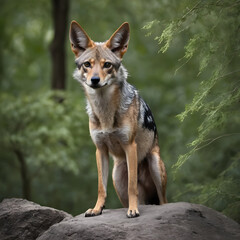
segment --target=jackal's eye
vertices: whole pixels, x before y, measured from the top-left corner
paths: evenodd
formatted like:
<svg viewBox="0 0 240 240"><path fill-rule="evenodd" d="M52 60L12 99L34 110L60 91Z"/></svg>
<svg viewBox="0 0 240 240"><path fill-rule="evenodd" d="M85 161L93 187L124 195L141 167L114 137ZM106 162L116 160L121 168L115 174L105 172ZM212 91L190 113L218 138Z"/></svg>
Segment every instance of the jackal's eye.
<svg viewBox="0 0 240 240"><path fill-rule="evenodd" d="M109 62L105 62L103 66L105 68L109 68L113 65Z"/></svg>
<svg viewBox="0 0 240 240"><path fill-rule="evenodd" d="M86 61L88 62L85 62L83 63L86 68L92 67L91 66L90 62Z"/></svg>

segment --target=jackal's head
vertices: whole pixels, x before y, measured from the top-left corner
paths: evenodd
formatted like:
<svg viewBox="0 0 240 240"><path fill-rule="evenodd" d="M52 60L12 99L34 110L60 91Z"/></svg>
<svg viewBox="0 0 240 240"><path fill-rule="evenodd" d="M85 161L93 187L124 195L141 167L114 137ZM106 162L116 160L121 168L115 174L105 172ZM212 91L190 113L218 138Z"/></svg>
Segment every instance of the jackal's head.
<svg viewBox="0 0 240 240"><path fill-rule="evenodd" d="M129 38L129 24L125 22L122 24L106 42L100 43L92 41L85 31L83 29L76 21L72 21L69 35L71 44L71 48L75 56L75 61L78 69L75 73L75 77L82 83L85 88L89 88L88 87L96 89L111 85L119 80L119 72L121 65L121 61L123 56L127 50L128 46Z"/></svg>

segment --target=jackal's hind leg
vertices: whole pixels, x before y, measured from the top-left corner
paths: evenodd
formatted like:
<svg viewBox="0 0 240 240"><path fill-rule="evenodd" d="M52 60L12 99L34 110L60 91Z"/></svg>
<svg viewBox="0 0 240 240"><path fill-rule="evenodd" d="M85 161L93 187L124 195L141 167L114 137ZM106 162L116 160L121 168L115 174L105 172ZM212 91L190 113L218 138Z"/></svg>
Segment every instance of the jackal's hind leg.
<svg viewBox="0 0 240 240"><path fill-rule="evenodd" d="M125 159L115 159L114 164L112 176L115 189L119 199L123 206L127 209L129 201L128 196L128 174L127 163ZM148 164L146 161L146 164L139 166L139 178L140 178L138 182L138 200L139 204L151 204L155 203L151 201L153 196L152 192L155 191L152 189L146 188L146 182L148 186L149 185L154 185L150 176L150 180L149 177L150 174L148 168ZM148 200L150 196L151 200L149 202Z"/></svg>
<svg viewBox="0 0 240 240"><path fill-rule="evenodd" d="M114 165L112 173L113 183L115 189L119 199L123 206L127 208L128 206L128 174L127 163L125 159L118 159L114 158Z"/></svg>
<svg viewBox="0 0 240 240"><path fill-rule="evenodd" d="M160 149L156 146L149 155L148 157L148 161L149 169L151 176L157 190L157 192L160 204L162 204L167 203L166 194L167 175L166 172L164 164L160 157L159 150Z"/></svg>

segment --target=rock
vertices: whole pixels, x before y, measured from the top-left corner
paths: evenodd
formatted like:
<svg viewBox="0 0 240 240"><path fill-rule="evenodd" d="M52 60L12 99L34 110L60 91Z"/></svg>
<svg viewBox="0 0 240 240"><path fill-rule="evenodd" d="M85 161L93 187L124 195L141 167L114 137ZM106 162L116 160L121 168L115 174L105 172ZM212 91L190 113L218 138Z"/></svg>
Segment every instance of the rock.
<svg viewBox="0 0 240 240"><path fill-rule="evenodd" d="M43 207L35 203L26 200L20 199L4 199L0 204L0 240L22 240L20 239L28 240L35 239L44 232L51 226L62 221L66 217L70 218L72 216L62 211L47 207Z"/></svg>
<svg viewBox="0 0 240 240"><path fill-rule="evenodd" d="M171 203L160 206L152 205L139 206L141 217L130 219L125 216L128 209L104 210L102 215L95 217L84 218L84 214L72 217L65 213L49 208L44 207L22 200L4 200L0 205L0 239L23 239L52 240L95 239L93 240L102 239L125 239L129 240L134 239L146 239L151 240L155 239L174 240L188 239L195 240L199 239L234 240L240 239L240 225L227 217L211 209L201 205L186 203ZM31 211L35 211L35 216L30 214ZM57 221L51 221L48 219L54 219ZM48 222L47 226L44 222Z"/></svg>

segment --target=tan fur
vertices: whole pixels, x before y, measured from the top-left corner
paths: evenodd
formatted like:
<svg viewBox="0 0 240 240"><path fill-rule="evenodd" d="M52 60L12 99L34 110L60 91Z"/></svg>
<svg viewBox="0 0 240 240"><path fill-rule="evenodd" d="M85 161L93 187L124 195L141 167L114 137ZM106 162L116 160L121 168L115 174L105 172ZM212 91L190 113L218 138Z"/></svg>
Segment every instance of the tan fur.
<svg viewBox="0 0 240 240"><path fill-rule="evenodd" d="M76 61L78 68L75 74L80 81L84 89L87 99L87 106L89 118L89 126L91 138L96 146L96 156L98 172L98 198L95 207L87 211L85 216L93 216L101 214L107 194L107 183L109 163L109 153L114 158L114 166L112 174L114 186L118 196L123 206L128 207L127 217L139 217L138 204L146 204L155 199L159 199L160 204L166 203L166 189L167 177L164 164L160 157L160 152L156 134L154 129L143 127L144 121L153 121L151 115L146 116L148 120L145 119L144 112L148 110L146 104L141 102L137 92L130 86L125 84L125 92L123 92L123 85L126 77L126 73L121 64L121 59L126 52L128 47L129 35L129 25L126 23L122 24L106 43L97 43L93 42L82 28L73 20L70 30L70 38L72 50L76 57ZM132 94L132 98L126 98L126 94L129 90ZM97 84L92 80L97 78ZM124 95L126 99L123 100Z"/></svg>

